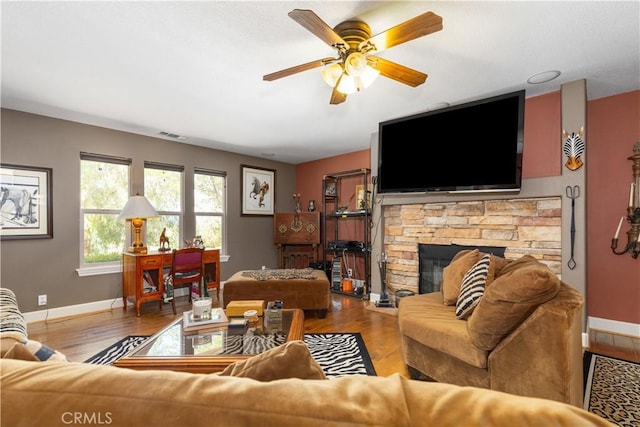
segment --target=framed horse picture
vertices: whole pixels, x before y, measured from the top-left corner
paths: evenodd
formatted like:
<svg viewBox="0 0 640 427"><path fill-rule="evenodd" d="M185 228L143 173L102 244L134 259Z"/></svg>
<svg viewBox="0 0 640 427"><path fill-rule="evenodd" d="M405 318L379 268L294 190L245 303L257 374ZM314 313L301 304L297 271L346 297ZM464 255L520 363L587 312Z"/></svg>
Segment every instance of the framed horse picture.
<svg viewBox="0 0 640 427"><path fill-rule="evenodd" d="M8 164L0 164L0 239L4 240L19 239L30 239L53 238L52 206L52 169L39 167L23 166Z"/></svg>
<svg viewBox="0 0 640 427"><path fill-rule="evenodd" d="M241 165L241 180L242 184L241 191L241 215L246 216L270 216L274 215L275 209L275 185L276 171L272 169L268 169L245 165Z"/></svg>

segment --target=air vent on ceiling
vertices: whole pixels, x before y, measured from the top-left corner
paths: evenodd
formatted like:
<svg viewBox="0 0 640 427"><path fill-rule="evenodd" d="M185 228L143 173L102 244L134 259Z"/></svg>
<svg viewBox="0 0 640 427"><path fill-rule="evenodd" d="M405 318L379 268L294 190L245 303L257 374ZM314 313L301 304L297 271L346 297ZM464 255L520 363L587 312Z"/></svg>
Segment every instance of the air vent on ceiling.
<svg viewBox="0 0 640 427"><path fill-rule="evenodd" d="M183 136L176 134L173 133L162 131L158 133L160 135L174 139L176 139L182 141L186 140L188 138L185 136Z"/></svg>

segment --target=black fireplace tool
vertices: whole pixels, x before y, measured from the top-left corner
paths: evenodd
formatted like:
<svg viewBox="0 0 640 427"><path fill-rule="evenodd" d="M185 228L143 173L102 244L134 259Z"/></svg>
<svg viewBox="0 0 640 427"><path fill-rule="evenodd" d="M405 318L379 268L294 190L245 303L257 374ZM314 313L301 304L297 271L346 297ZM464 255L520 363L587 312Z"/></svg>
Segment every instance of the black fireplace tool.
<svg viewBox="0 0 640 427"><path fill-rule="evenodd" d="M376 303L376 307L394 307L394 303L388 299L388 294L386 288L386 272L387 256L383 253L380 257L378 263L380 271L381 279L381 284L382 286L380 298Z"/></svg>
<svg viewBox="0 0 640 427"><path fill-rule="evenodd" d="M574 259L574 254L575 232L576 232L575 225L575 201L580 195L580 189L578 185L574 185L573 187L569 186L566 187L566 193L567 197L571 199L571 227L570 231L571 235L571 251L570 258L567 264L571 270L575 269L576 265L577 265Z"/></svg>

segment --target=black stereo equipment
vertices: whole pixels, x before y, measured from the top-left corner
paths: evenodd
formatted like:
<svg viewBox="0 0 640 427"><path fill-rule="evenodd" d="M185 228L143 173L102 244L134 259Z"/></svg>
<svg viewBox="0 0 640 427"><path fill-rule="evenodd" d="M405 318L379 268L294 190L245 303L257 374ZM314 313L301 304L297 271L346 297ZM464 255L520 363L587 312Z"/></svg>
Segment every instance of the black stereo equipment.
<svg viewBox="0 0 640 427"><path fill-rule="evenodd" d="M364 247L364 242L360 241L340 240L333 240L328 242L328 248L332 250L340 250L344 249L349 250L363 250L365 246Z"/></svg>

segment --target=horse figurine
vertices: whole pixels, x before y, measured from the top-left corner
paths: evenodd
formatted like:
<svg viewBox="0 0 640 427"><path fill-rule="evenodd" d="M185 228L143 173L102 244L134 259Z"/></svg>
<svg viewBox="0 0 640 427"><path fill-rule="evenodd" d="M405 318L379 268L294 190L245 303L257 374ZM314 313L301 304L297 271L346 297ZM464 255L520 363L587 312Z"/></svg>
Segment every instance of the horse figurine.
<svg viewBox="0 0 640 427"><path fill-rule="evenodd" d="M171 249L169 240L166 236L166 227L163 229L159 239L159 251L168 251Z"/></svg>

